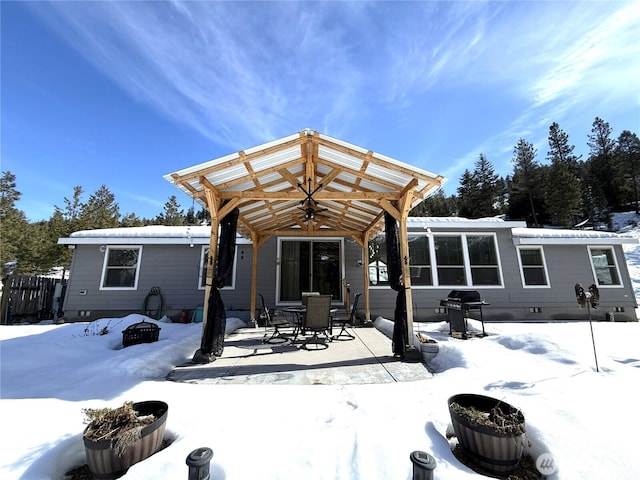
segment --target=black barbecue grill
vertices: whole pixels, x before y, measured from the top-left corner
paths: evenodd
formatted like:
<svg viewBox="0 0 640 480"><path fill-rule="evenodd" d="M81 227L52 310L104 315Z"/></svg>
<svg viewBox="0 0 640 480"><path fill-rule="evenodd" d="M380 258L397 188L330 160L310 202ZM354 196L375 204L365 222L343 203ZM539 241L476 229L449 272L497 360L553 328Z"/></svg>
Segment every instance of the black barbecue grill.
<svg viewBox="0 0 640 480"><path fill-rule="evenodd" d="M440 300L440 306L446 307L447 320L450 326L450 336L454 331L461 333L463 338L467 338L467 325L466 318L471 318L471 312L478 312L480 321L482 325L482 335L485 336L482 307L489 304L482 300L478 291L472 290L451 290L446 299Z"/></svg>

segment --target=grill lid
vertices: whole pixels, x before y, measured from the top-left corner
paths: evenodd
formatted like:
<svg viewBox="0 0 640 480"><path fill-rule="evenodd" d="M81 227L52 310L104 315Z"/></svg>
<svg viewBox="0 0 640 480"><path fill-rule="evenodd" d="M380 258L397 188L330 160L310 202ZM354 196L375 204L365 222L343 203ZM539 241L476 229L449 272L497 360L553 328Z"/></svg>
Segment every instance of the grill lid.
<svg viewBox="0 0 640 480"><path fill-rule="evenodd" d="M473 290L453 290L449 292L447 299L448 301L464 303L481 302L480 292Z"/></svg>

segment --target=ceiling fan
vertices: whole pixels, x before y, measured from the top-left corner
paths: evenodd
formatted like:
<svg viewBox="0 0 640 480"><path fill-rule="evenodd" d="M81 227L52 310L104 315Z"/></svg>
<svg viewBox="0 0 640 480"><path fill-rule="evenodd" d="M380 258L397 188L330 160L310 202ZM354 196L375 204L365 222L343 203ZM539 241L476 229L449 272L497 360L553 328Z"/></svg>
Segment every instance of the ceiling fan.
<svg viewBox="0 0 640 480"><path fill-rule="evenodd" d="M320 182L312 192L311 187L312 179L308 177L307 182L308 186L306 189L302 183L298 183L298 187L306 194L306 198L301 201L300 202L301 207L297 207L305 213L305 220L310 220L320 213L328 210L329 209L319 207L319 202L313 198L313 195L320 190L323 186Z"/></svg>

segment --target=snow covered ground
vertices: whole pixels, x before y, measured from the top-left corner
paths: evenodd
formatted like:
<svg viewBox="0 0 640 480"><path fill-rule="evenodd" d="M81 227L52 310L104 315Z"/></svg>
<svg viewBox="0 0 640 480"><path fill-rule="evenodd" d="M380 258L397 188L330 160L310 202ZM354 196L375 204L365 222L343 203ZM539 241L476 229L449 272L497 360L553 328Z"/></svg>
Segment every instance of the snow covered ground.
<svg viewBox="0 0 640 480"><path fill-rule="evenodd" d="M455 459L445 434L451 425L446 400L455 393L478 393L500 398L524 410L530 445L525 451L535 459L545 452L552 456L556 470L548 479L640 479L635 431L640 425L635 409L635 393L640 382L640 323L593 322L598 371L589 322L517 324L487 324L488 337L463 341L448 337L447 323L419 324L415 328L438 340L441 349L431 364L436 376L426 381L375 385L210 385L173 383L164 379L173 366L189 360L200 343L201 325L162 323L159 342L121 349L122 329L143 318L134 314L126 318L102 319L90 324L0 326L1 375L0 380L0 479L62 479L66 471L85 462L81 433L84 428L82 408L120 405L125 401L162 400L169 404L166 436L173 441L170 446L131 468L123 479L178 479L188 477L185 459L192 450L206 445L214 451L211 480L411 479L410 452L419 450L431 453L437 462L434 478L451 480L483 478ZM640 246L624 247L637 294L640 298ZM228 319L228 332L244 325L239 319ZM379 318L375 324L384 332L389 322ZM626 228L639 236L640 230Z"/></svg>

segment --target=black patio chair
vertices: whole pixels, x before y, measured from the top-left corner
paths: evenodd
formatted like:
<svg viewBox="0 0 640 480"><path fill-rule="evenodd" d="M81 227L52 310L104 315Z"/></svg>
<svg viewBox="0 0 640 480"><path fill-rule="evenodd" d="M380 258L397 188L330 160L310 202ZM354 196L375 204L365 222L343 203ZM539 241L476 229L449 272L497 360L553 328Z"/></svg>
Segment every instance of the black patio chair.
<svg viewBox="0 0 640 480"><path fill-rule="evenodd" d="M355 323L357 313L359 297L363 294L358 293L354 296L354 300L350 311L346 317L336 317L332 319L332 323L340 326L341 328L338 334L332 337L333 340L352 340L356 338L346 329L347 325L353 326Z"/></svg>
<svg viewBox="0 0 640 480"><path fill-rule="evenodd" d="M306 307L307 305L307 301L308 297L312 296L316 296L320 295L320 292L314 292L310 291L308 292L301 292L301 302L303 307Z"/></svg>
<svg viewBox="0 0 640 480"><path fill-rule="evenodd" d="M265 329L273 328L273 332L268 339L266 333L262 343L282 343L286 342L290 339L285 333L280 330L280 328L285 328L290 326L290 324L285 318L273 316L270 309L266 305L264 298L262 294L258 294L261 300L262 306L260 312L259 317L265 325Z"/></svg>
<svg viewBox="0 0 640 480"><path fill-rule="evenodd" d="M331 325L331 295L314 295L307 298L307 306L304 321L304 330L312 332L312 335L301 344L300 348L309 350L314 349L324 349L328 348L328 342L332 341L328 331ZM320 338L319 334L324 334L325 339ZM310 345L314 345L313 349Z"/></svg>
<svg viewBox="0 0 640 480"><path fill-rule="evenodd" d="M309 296L316 296L320 295L320 292L316 291L308 291L304 292L301 292L301 303L303 308L306 309L307 304L307 300ZM301 332L304 336L305 333L304 324L304 319L305 313L303 312L299 314L299 318L300 322Z"/></svg>

